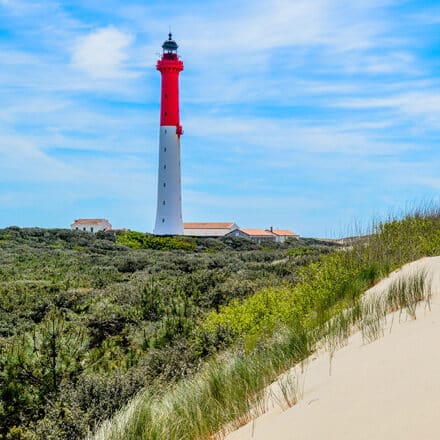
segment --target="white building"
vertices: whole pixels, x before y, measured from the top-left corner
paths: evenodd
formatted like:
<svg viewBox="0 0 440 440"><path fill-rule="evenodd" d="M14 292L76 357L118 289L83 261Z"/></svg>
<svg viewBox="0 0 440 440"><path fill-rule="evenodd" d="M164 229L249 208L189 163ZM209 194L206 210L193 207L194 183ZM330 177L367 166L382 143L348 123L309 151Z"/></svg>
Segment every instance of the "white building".
<svg viewBox="0 0 440 440"><path fill-rule="evenodd" d="M255 240L259 242L264 241L276 241L276 235L269 231L260 229L248 229L238 228L228 233L227 236L239 237L244 238Z"/></svg>
<svg viewBox="0 0 440 440"><path fill-rule="evenodd" d="M270 228L268 231L275 235L275 241L282 243L283 243L289 238L297 238L300 236L299 235L289 230L283 230Z"/></svg>
<svg viewBox="0 0 440 440"><path fill-rule="evenodd" d="M112 229L112 226L107 219L76 219L71 225L71 230L78 230L85 231L93 233L100 231L104 231Z"/></svg>
<svg viewBox="0 0 440 440"><path fill-rule="evenodd" d="M234 230L238 229L238 225L233 222L188 222L184 224L184 235L200 237L220 237L224 236Z"/></svg>

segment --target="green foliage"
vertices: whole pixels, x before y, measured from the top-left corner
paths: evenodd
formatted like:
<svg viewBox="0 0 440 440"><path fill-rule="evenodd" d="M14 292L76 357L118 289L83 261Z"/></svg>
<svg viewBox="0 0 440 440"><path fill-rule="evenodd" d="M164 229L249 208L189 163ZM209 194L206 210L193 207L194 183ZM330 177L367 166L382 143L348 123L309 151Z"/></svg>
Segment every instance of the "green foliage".
<svg viewBox="0 0 440 440"><path fill-rule="evenodd" d="M144 249L167 250L178 250L193 251L196 246L195 240L184 237L159 236L155 236L134 231L123 231L117 235L116 240L117 244L130 247L133 249Z"/></svg>
<svg viewBox="0 0 440 440"><path fill-rule="evenodd" d="M415 318L418 303L425 300L429 307L430 292L425 287L425 273L396 281L383 297L360 300L360 294L373 283L393 269L420 257L439 254L438 233L440 229L440 215L430 216L410 216L402 220L379 224L368 239L352 240L346 249L329 254L301 269L299 283L262 289L247 298L235 299L208 314L197 329L200 339L216 340L226 331L229 337L227 343L236 342L235 348L213 358L199 372L168 389L154 392L147 390L111 421L102 426L92 439L168 439L172 440L214 438L249 421L252 417L264 411L265 388L282 372L304 359L320 345L329 351L331 360L335 350L345 344L352 331L360 330L365 341L374 340L382 334L387 312L405 309L408 315ZM294 381L281 383L280 387L287 405L294 404L299 396ZM244 341L246 350L242 350Z"/></svg>
<svg viewBox="0 0 440 440"><path fill-rule="evenodd" d="M300 266L319 259L328 250L319 243L312 244L314 251L304 256L286 258L285 253L289 246L279 245L264 249L256 242L197 238L155 237L130 232L126 237L140 237L148 246L166 249L135 249L118 242L120 235L113 233L90 234L78 231L13 228L0 230L0 435L37 439L80 439L100 421L111 416L143 387L162 388L198 370L204 358L230 345L232 339L226 330L211 334L198 332L198 322L212 310L217 310L234 298L244 298L264 288L298 281Z"/></svg>
<svg viewBox="0 0 440 440"><path fill-rule="evenodd" d="M320 261L309 264L300 270L301 282L296 285L280 288L264 289L241 301L235 300L208 314L201 327L201 334L208 333L208 337L215 338L215 333L227 331L233 339L244 338L247 346L252 347L258 339L274 333L275 329L295 322L310 326L316 325L317 320L327 320L332 310L340 303L350 304L367 288L374 284L381 277L403 264L428 255L440 254L440 217L433 215L424 217L418 214L399 220L395 220L377 225L374 234L366 241L355 242L343 252L337 252L322 256ZM313 252L306 248L293 248L286 253L291 257Z"/></svg>
<svg viewBox="0 0 440 440"><path fill-rule="evenodd" d="M308 247L301 247L303 246L295 248L289 249L286 253L286 255L290 256L305 255L309 254L310 253L314 250Z"/></svg>
<svg viewBox="0 0 440 440"><path fill-rule="evenodd" d="M258 411L259 405L264 398L264 389L284 370L305 357L310 353L309 339L305 333L291 332L272 348L268 347L264 350L255 351L244 357L242 353L229 353L225 360L212 359L196 374L161 392L147 390L130 404L129 412L121 412L112 423L98 431L94 439L99 440L111 440L168 439L172 440L213 438L217 434L225 431L225 425L229 428L237 427L248 421L251 413Z"/></svg>
<svg viewBox="0 0 440 440"><path fill-rule="evenodd" d="M2 341L0 363L0 413L1 419L7 421L10 426L20 425L23 420L36 414L59 392L60 385L64 379L69 379L81 370L81 363L86 347L85 332L81 327L75 326L67 320L65 315L58 310L53 309L48 312L43 320L35 326L32 332L16 336L6 341Z"/></svg>
<svg viewBox="0 0 440 440"><path fill-rule="evenodd" d="M219 351L232 350L240 360L232 370L250 390L255 390L296 359L300 359L310 348L309 342L297 338L324 327L326 322L357 302L360 293L390 271L411 260L440 253L440 222L438 214L426 213L376 225L372 234L365 238L350 240L346 247L310 239L300 239L284 244L261 244L236 238L210 239L175 237L158 237L132 232L91 234L73 231L11 228L0 230L0 435L66 440L81 438L103 420L110 417L143 388L159 408L163 408L161 398L184 377L196 377L206 358L222 359ZM208 395L224 398L214 379L208 390L202 391L200 403ZM233 420L233 410L217 420L206 418L213 427ZM344 333L354 318L338 320L334 332ZM266 379L256 378L252 383L252 362L261 367ZM292 331L282 339L283 350L274 342L286 327ZM262 358L268 352L272 367L267 369ZM188 395L180 396L173 404L183 405ZM401 306L406 299L397 298L393 301ZM245 405L237 403L237 411L244 411ZM231 378L231 394L236 383ZM188 424L188 429L203 429Z"/></svg>

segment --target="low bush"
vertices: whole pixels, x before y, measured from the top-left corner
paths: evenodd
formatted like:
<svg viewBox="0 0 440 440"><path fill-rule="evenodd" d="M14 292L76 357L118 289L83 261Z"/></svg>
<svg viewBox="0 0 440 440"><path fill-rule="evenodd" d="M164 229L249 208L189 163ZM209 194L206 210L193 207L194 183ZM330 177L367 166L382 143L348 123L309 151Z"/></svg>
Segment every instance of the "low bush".
<svg viewBox="0 0 440 440"><path fill-rule="evenodd" d="M178 236L179 237L165 236L155 236L133 231L123 231L117 235L116 240L117 244L130 247L133 249L143 249L166 250L179 250L192 251L196 248L196 243L194 239Z"/></svg>

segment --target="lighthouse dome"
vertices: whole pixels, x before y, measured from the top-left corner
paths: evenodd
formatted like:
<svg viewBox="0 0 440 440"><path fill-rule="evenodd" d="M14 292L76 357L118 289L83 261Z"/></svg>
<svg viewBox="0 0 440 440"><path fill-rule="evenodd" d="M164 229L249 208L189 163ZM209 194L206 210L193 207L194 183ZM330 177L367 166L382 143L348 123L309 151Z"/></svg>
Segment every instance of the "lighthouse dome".
<svg viewBox="0 0 440 440"><path fill-rule="evenodd" d="M162 46L163 50L168 52L177 51L178 47L177 43L172 39L172 35L170 32L168 40L165 41Z"/></svg>

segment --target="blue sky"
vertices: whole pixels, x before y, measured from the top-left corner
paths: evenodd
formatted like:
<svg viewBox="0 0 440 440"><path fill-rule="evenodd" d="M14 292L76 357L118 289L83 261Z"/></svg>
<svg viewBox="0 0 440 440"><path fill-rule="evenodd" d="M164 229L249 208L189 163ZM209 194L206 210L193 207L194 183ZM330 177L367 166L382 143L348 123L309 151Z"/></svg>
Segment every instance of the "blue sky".
<svg viewBox="0 0 440 440"><path fill-rule="evenodd" d="M234 221L244 227L287 227L305 236L334 236L346 233L350 225L363 224L409 204L438 198L440 187L440 5L438 1L327 0L119 1L0 0L0 225L66 227L77 217L106 217L116 226L151 232L155 217L160 75L154 67L162 43L171 27L186 68L181 75L181 119L185 132L182 141L183 212L185 221Z"/></svg>

